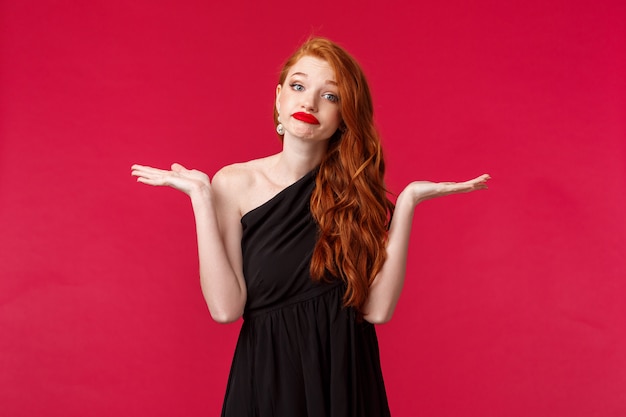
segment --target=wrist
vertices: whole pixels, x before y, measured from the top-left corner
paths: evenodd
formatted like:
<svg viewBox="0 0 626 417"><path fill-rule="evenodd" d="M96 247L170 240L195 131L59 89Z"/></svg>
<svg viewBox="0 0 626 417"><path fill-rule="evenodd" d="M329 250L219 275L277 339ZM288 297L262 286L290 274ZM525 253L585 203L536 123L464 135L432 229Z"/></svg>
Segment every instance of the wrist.
<svg viewBox="0 0 626 417"><path fill-rule="evenodd" d="M415 181L408 185L403 192L405 192L413 205L413 207L424 201L449 194L445 188L445 183L436 183L428 181Z"/></svg>
<svg viewBox="0 0 626 417"><path fill-rule="evenodd" d="M211 200L212 196L211 188L209 184L199 183L190 188L189 195L193 203L206 202Z"/></svg>
<svg viewBox="0 0 626 417"><path fill-rule="evenodd" d="M399 207L405 207L412 210L422 201L423 201L418 193L414 192L410 187L407 187L399 194L396 203L396 209Z"/></svg>

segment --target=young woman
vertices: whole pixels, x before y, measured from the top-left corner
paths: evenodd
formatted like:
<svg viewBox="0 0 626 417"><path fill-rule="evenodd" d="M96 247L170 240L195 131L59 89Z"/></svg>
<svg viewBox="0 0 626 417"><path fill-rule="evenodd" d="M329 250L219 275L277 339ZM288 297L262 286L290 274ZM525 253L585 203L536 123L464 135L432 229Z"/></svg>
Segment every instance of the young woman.
<svg viewBox="0 0 626 417"><path fill-rule="evenodd" d="M284 147L279 154L222 168L211 180L204 173L175 164L168 171L134 164L132 172L139 182L157 186L170 186L186 193L191 199L196 222L202 290L213 319L225 323L244 318L232 365L222 415L263 417L388 416L389 412L382 376L374 324L390 320L403 286L412 218L415 205L427 199L486 188L487 174L463 183L412 182L399 194L395 206L388 198L383 178L385 169L379 138L373 123L373 107L366 79L359 65L345 50L327 39L315 38L309 40L285 63L276 89L275 122Z"/></svg>

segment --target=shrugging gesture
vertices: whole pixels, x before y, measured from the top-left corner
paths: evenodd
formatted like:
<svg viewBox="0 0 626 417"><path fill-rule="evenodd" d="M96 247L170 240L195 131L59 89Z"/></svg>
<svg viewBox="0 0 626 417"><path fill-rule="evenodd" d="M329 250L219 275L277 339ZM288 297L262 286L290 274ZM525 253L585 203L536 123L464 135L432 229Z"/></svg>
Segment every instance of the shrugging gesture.
<svg viewBox="0 0 626 417"><path fill-rule="evenodd" d="M206 174L174 163L170 170L134 165L131 172L141 184L172 187L190 196L196 223L202 291L212 317L219 322L231 322L244 315L244 321L237 344L222 411L224 417L258 416L269 417L356 415L363 417L390 417L373 323L387 322L392 316L403 286L414 210L420 202L438 197L484 189L489 178L486 174L465 182L412 182L399 194L395 204L390 200L384 180L385 166L379 134L374 125L373 106L368 84L360 65L340 46L324 38L311 38L287 59L280 73L275 97L274 122L283 147L278 154L225 166L210 179Z"/></svg>

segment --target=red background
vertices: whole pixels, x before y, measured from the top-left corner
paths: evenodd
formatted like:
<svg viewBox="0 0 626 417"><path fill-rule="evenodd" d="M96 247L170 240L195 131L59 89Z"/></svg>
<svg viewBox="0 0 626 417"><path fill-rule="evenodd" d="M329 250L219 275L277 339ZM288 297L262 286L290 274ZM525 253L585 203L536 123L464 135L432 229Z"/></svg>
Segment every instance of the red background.
<svg viewBox="0 0 626 417"><path fill-rule="evenodd" d="M238 327L212 323L199 290L192 214L187 198L178 192L139 185L129 176L132 162L164 167L175 161L212 173L225 164L266 155L279 149L271 118L275 85L281 62L312 32L339 41L358 58L369 76L388 161L388 184L397 192L414 179L462 180L488 171L493 177L489 191L428 202L416 209L407 283L393 321L379 328L382 360L391 407L395 416L626 416L626 85L626 7L622 1L514 1L390 2L322 0L314 3L239 1L4 1L0 3L0 411L1 416L211 416L219 414Z"/></svg>

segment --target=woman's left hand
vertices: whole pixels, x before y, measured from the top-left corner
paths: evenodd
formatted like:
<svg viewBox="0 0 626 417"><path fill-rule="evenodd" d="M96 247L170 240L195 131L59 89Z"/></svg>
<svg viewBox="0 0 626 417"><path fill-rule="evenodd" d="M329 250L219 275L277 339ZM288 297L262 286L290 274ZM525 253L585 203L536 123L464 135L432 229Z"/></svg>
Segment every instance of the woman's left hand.
<svg viewBox="0 0 626 417"><path fill-rule="evenodd" d="M423 201L452 194L465 193L488 188L486 182L491 178L487 173L480 176L464 182L444 182L416 181L411 183L404 189L403 193L407 193L416 205Z"/></svg>

